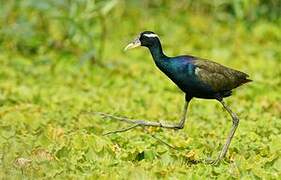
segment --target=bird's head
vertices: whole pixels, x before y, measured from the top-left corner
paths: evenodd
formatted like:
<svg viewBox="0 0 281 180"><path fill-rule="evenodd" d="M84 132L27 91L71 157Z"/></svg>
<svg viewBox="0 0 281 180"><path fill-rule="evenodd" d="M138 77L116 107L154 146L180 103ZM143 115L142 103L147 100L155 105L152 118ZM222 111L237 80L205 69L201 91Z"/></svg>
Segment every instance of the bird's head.
<svg viewBox="0 0 281 180"><path fill-rule="evenodd" d="M124 50L126 51L126 50L134 48L141 46L144 46L149 48L159 44L160 43L159 36L153 32L151 31L145 31L141 33L140 34L135 40L134 40L126 46Z"/></svg>

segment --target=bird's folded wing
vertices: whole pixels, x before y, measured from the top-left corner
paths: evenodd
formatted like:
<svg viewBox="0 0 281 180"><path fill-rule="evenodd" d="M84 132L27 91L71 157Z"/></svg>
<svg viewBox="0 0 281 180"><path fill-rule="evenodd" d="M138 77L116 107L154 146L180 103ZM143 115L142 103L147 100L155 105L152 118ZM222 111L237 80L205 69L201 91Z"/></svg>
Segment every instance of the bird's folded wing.
<svg viewBox="0 0 281 180"><path fill-rule="evenodd" d="M207 60L199 60L199 59L194 62L195 67L196 65L195 72L196 76L204 83L205 83L212 87L213 90L217 92L230 90L237 87L242 84L247 80L248 75L244 73L224 66L214 62Z"/></svg>

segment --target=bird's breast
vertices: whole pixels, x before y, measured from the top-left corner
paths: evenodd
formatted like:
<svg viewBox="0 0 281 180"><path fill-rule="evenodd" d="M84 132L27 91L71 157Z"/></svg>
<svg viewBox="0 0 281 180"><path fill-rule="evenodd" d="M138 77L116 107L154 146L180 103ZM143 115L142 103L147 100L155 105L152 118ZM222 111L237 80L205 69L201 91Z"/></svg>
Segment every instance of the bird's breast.
<svg viewBox="0 0 281 180"><path fill-rule="evenodd" d="M205 95L212 94L213 92L211 88L199 81L197 76L196 73L196 66L190 63L173 62L169 62L171 63L157 65L159 69L165 73L183 92L191 94L196 94L194 95L199 96L200 94Z"/></svg>

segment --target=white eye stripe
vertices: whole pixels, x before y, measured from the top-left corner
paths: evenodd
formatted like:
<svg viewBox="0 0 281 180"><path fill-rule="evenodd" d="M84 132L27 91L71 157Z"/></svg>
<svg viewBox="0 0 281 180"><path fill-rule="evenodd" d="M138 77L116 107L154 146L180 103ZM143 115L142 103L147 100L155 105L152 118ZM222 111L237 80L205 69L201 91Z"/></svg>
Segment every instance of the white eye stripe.
<svg viewBox="0 0 281 180"><path fill-rule="evenodd" d="M144 36L149 37L158 37L159 39L158 35L154 34L150 33L152 34L143 34Z"/></svg>

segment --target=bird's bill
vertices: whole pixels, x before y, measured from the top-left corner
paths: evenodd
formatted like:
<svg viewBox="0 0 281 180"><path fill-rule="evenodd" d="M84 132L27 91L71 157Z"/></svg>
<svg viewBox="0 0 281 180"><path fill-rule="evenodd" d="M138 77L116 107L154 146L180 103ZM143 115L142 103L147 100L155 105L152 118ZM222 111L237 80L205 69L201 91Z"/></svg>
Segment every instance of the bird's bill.
<svg viewBox="0 0 281 180"><path fill-rule="evenodd" d="M135 48L141 46L141 42L140 42L139 38L136 38L133 42L129 43L124 49L125 52L126 50Z"/></svg>

